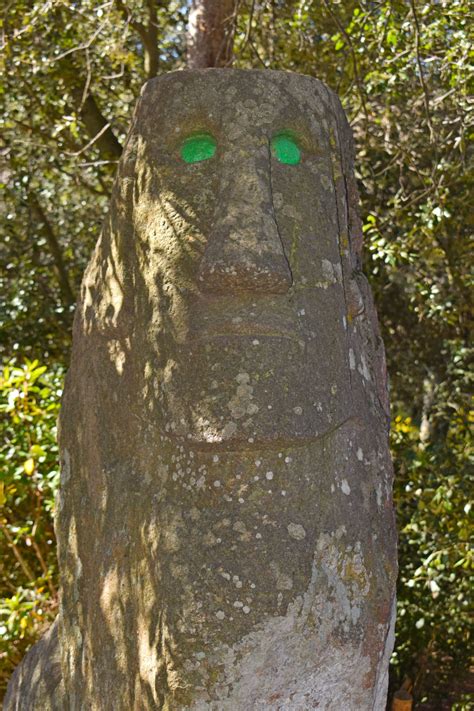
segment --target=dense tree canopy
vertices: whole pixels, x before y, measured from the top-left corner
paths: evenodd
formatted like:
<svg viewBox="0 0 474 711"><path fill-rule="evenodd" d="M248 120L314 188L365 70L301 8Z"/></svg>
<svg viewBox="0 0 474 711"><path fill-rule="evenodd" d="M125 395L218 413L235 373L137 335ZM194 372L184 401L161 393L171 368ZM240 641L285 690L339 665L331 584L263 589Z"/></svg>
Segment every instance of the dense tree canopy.
<svg viewBox="0 0 474 711"><path fill-rule="evenodd" d="M235 67L293 70L317 76L339 93L354 129L365 238L365 268L374 289L387 352L392 394L396 495L400 532L399 617L394 665L394 684L410 676L417 700L453 697L453 708L468 708L463 675L468 664L469 482L469 393L470 235L472 220L468 194L472 183L469 99L470 21L468 0L395 0L330 2L326 0L241 0L227 21L233 23ZM0 546L4 580L0 593L0 652L5 670L1 683L55 610L57 583L51 518L57 471L54 431L62 373L68 358L74 304L82 272L99 233L117 163L137 96L146 78L186 66L187 3L151 0L11 0L3 12L2 53L0 176L4 197L0 212L3 311L0 317L2 354L6 364L0 386L3 396L1 425Z"/></svg>

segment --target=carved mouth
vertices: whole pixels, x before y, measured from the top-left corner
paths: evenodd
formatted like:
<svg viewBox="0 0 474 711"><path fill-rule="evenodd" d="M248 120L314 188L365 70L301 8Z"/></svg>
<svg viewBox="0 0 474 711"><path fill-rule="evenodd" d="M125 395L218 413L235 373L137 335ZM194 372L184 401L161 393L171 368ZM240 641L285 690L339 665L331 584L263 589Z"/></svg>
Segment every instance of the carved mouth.
<svg viewBox="0 0 474 711"><path fill-rule="evenodd" d="M227 438L217 434L214 438L204 438L198 434L190 435L189 433L185 435L167 432L166 437L171 441L191 445L195 450L220 452L246 450L250 451L254 450L259 451L263 444L266 450L285 449L291 447L302 447L328 436L350 423L358 424L359 420L352 413L333 425L310 431L288 434L262 433L257 437L249 439L245 433L241 433L236 437Z"/></svg>

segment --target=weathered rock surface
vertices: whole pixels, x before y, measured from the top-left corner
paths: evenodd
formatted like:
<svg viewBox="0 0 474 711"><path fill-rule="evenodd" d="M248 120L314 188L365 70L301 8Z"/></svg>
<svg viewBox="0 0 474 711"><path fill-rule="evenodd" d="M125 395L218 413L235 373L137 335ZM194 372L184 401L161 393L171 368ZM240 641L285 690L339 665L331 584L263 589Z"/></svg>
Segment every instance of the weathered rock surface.
<svg viewBox="0 0 474 711"><path fill-rule="evenodd" d="M368 284L361 270L361 234L352 164L351 133L337 97L314 78L282 72L215 70L177 72L148 82L142 94L118 172L110 213L85 276L74 326L74 345L61 416L62 480L57 522L62 589L59 637L61 651L63 710L235 711L384 710L388 661L392 647L396 562L396 537L391 493L392 473L388 447L388 404L384 354ZM28 673L17 672L7 709L50 709L56 701L36 702ZM211 158L188 164L180 158L183 141L196 134L212 136L218 148ZM272 153L272 138L287 135L301 153L301 161L288 165Z"/></svg>
<svg viewBox="0 0 474 711"><path fill-rule="evenodd" d="M15 671L10 680L3 706L4 711L29 711L37 709L43 711L65 711L65 697L61 671L61 664L58 640L58 625L56 620L44 636L31 648Z"/></svg>

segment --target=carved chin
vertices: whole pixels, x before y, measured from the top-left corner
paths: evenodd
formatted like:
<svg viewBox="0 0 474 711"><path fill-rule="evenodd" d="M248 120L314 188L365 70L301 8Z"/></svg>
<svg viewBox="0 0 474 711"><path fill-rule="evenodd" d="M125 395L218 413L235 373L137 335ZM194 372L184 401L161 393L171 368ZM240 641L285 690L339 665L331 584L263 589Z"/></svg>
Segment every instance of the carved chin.
<svg viewBox="0 0 474 711"><path fill-rule="evenodd" d="M337 427L351 416L352 408L348 370L343 360L316 356L316 351L303 342L279 337L224 337L183 349L163 382L160 397L160 430L166 435L188 441L198 447L217 449L249 448L263 444L279 446L311 440Z"/></svg>

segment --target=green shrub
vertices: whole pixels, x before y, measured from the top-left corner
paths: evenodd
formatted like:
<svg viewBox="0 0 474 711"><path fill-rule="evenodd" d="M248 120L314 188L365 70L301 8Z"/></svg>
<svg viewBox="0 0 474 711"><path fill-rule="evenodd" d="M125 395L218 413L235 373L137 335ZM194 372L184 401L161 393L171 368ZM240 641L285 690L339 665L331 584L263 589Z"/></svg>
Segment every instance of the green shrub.
<svg viewBox="0 0 474 711"><path fill-rule="evenodd" d="M472 708L463 688L469 668L472 597L470 592L473 558L469 540L472 529L472 457L471 434L473 415L456 395L455 388L451 388L450 396L444 399L438 391L438 405L434 407L431 416L432 435L425 444L418 425L409 417L395 416L392 428L392 450L395 468L395 496L399 533L399 556L398 613L396 632L396 645L392 663L399 682L407 675L415 684L415 700L419 702L446 703L455 691L456 706L437 706L432 708L455 708L460 711Z"/></svg>
<svg viewBox="0 0 474 711"><path fill-rule="evenodd" d="M48 369L37 361L26 360L22 365L11 362L4 366L0 379L0 567L2 580L0 590L0 657L1 661L0 690L3 691L14 667L18 664L27 648L37 639L55 616L57 607L57 570L55 540L53 524L54 500L59 478L56 426L64 370L58 367Z"/></svg>

